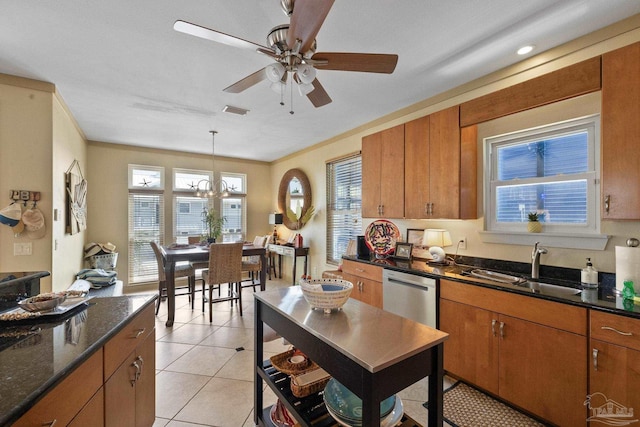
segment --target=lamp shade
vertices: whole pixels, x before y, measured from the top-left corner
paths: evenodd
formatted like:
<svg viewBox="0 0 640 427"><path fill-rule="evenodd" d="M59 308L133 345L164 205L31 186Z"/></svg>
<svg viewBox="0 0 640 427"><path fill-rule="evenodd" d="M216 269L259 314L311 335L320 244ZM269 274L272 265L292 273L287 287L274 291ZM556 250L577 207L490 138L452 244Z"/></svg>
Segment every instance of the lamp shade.
<svg viewBox="0 0 640 427"><path fill-rule="evenodd" d="M442 247L451 246L452 242L450 234L447 230L443 229L426 229L424 232L422 245L431 247L434 246Z"/></svg>
<svg viewBox="0 0 640 427"><path fill-rule="evenodd" d="M269 214L269 224L272 225L278 225L283 224L283 214L279 213L273 213Z"/></svg>
<svg viewBox="0 0 640 427"><path fill-rule="evenodd" d="M283 76L286 71L284 67L281 63L276 62L265 67L265 73L268 80L272 82L279 82Z"/></svg>

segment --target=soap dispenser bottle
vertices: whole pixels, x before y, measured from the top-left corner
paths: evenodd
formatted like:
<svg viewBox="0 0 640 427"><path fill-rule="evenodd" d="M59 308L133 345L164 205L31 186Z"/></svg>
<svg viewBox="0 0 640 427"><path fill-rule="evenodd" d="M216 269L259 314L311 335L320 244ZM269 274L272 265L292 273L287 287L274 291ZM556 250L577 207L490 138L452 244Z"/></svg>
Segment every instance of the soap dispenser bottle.
<svg viewBox="0 0 640 427"><path fill-rule="evenodd" d="M587 262L586 267L581 270L581 285L585 288L598 288L598 271L594 268L590 258L586 258Z"/></svg>

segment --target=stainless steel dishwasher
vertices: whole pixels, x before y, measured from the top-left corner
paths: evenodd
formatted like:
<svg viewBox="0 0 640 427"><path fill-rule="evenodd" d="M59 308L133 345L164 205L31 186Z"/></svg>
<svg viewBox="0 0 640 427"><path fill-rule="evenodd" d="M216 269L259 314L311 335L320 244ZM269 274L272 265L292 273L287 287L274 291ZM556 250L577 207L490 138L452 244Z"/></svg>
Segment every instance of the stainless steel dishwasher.
<svg viewBox="0 0 640 427"><path fill-rule="evenodd" d="M437 307L436 280L431 278L391 270L383 269L383 309L398 315L402 316L431 327L436 328L436 313Z"/></svg>

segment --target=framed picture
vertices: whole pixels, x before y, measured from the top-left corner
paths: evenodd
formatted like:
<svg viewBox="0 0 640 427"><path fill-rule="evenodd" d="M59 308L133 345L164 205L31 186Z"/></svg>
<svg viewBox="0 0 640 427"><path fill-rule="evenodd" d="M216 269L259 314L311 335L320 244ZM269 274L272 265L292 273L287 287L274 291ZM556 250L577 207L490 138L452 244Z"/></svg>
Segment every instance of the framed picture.
<svg viewBox="0 0 640 427"><path fill-rule="evenodd" d="M394 257L397 258L402 259L406 259L410 260L412 255L412 249L413 245L412 243L398 242L397 244L396 242Z"/></svg>
<svg viewBox="0 0 640 427"><path fill-rule="evenodd" d="M424 233L424 229L412 229L408 228L407 231L407 243L411 243L413 245L412 250L412 257L416 258L427 259L431 259L431 256L428 251L428 247L422 245L422 242Z"/></svg>

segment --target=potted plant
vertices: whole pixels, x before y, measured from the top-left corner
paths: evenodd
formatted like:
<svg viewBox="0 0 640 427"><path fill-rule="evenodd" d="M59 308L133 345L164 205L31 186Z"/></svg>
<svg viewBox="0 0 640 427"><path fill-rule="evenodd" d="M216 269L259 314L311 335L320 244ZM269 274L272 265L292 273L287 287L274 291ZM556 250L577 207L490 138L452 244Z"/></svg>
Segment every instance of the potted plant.
<svg viewBox="0 0 640 427"><path fill-rule="evenodd" d="M542 224L543 223L539 222L540 216L537 212L530 212L528 215L528 221L527 228L528 232L535 233L540 233L542 230Z"/></svg>
<svg viewBox="0 0 640 427"><path fill-rule="evenodd" d="M209 243L215 243L217 239L221 236L222 232L222 228L227 218L219 216L215 209L211 208L207 212L204 220L206 227L207 232L205 236Z"/></svg>

